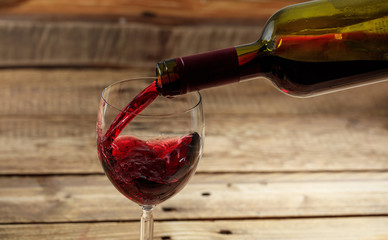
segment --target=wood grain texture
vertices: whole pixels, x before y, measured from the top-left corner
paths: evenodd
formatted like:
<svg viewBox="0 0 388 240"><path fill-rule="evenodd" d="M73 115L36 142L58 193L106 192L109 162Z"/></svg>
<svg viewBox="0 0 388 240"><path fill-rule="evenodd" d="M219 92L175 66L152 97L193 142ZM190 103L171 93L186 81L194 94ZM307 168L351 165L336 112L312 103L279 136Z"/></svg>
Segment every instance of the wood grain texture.
<svg viewBox="0 0 388 240"><path fill-rule="evenodd" d="M288 174L197 174L187 186L182 191L172 198L156 207L155 216L156 220L213 219L239 219L285 217L348 216L388 215L388 173L373 173L344 173L330 174L316 173L304 174L300 173ZM140 207L124 197L114 188L105 176L52 176L48 177L0 177L0 223L10 223L104 221L138 220L140 211Z"/></svg>
<svg viewBox="0 0 388 240"><path fill-rule="evenodd" d="M35 115L41 116L52 115L95 115L101 93L104 87L112 83L123 79L148 76L154 76L154 66L147 68L113 69L6 69L0 70L0 116ZM259 79L206 90L202 91L205 111L208 117L214 113L231 114L235 115L242 114L259 114L264 117L293 115L298 116L320 116L331 115L349 118L356 117L388 116L388 97L386 93L388 88L388 82L380 83L312 98L293 98L281 93L273 86L265 80Z"/></svg>
<svg viewBox="0 0 388 240"><path fill-rule="evenodd" d="M1 60L0 65L4 67L17 66L109 66L135 65L139 60L141 64L155 62L155 59L160 58L160 35L163 30L156 27L150 26L145 27L136 23L126 26L121 26L117 24L100 23L64 22L52 23L48 22L6 21L0 21L1 46L0 51ZM143 40L147 38L147 45Z"/></svg>
<svg viewBox="0 0 388 240"><path fill-rule="evenodd" d="M299 99L291 98L280 93L271 85L257 81L243 83L203 91L206 125L205 151L198 172L210 172L333 171L380 171L388 169L387 146L388 132L387 121L388 111L387 107L388 99L386 93L388 85L384 83L309 99ZM0 174L35 174L102 173L98 162L95 144L95 132L96 114L101 90L110 83L129 76L143 76L149 74L148 70L135 69L119 70L32 70L1 70L0 80L0 145Z"/></svg>
<svg viewBox="0 0 388 240"><path fill-rule="evenodd" d="M150 18L155 20L166 18L191 19L253 19L268 18L277 10L288 5L304 2L300 0L263 0L259 1L223 0L212 0L208 1L196 0L167 0L163 1L147 0L122 1L118 0L95 0L86 2L78 1L71 2L62 0L55 0L49 1L39 0L11 1L9 0L5 3L0 4L0 13L4 16L17 16L24 15L57 18L69 16L106 16L117 17L134 18L139 21L143 18Z"/></svg>
<svg viewBox="0 0 388 240"><path fill-rule="evenodd" d="M354 118L350 119L335 117L289 117L261 117L258 113L247 116L226 116L213 114L206 118L207 129L204 154L198 169L199 172L267 172L276 171L280 172L291 171L380 171L388 169L388 150L387 146L388 130L386 126L387 118ZM0 134L0 143L2 147L0 157L0 174L101 173L102 169L98 162L95 135L95 124L96 120L94 116L75 117L58 116L56 117L29 118L11 117L1 118Z"/></svg>
<svg viewBox="0 0 388 240"><path fill-rule="evenodd" d="M351 119L336 117L292 117L264 118L257 115L232 117L228 116L221 117L217 116L207 118L207 125L208 133L206 139L205 152L199 170L208 172L217 171L240 171L244 172L255 171L333 171L388 170L388 150L387 146L388 138L388 130L386 126L387 118L378 119L366 118L357 118Z"/></svg>
<svg viewBox="0 0 388 240"><path fill-rule="evenodd" d="M169 26L161 26L153 24L143 24L135 22L127 23L64 21L22 21L4 20L0 20L0 67L41 66L86 66L147 67L154 68L156 63L162 59L191 54L248 43L256 40L259 36L263 26L262 22L249 26L241 25L217 25L211 24Z"/></svg>
<svg viewBox="0 0 388 240"><path fill-rule="evenodd" d="M196 240L200 239L217 240L265 239L278 240L286 239L291 240L309 239L324 240L363 240L367 239L382 240L388 239L388 217L369 217L367 218L346 218L298 219L276 220L248 220L226 221L206 221L196 222L190 221L168 222L156 222L154 240L161 240L172 239L181 240ZM4 240L11 240L15 239L24 240L50 240L54 239L71 240L75 239L84 240L93 239L116 240L128 239L135 240L139 239L139 223L135 222L125 223L93 223L71 224L53 224L7 225L0 226L0 238Z"/></svg>
<svg viewBox="0 0 388 240"><path fill-rule="evenodd" d="M63 239L138 239L140 208L120 194L103 174L96 152L95 128L97 107L102 89L109 84L126 78L154 76L155 63L159 60L248 43L258 38L267 18L281 7L301 1L297 0L167 0L163 1L145 0L124 1L114 0L69 1L57 0L6 0L0 2L0 239L8 240ZM388 107L388 82L308 99L291 98L279 92L267 81L261 79L202 91L205 111L206 125L205 153L200 162L198 172L184 190L155 209L156 226L155 239L247 239L388 240Z"/></svg>

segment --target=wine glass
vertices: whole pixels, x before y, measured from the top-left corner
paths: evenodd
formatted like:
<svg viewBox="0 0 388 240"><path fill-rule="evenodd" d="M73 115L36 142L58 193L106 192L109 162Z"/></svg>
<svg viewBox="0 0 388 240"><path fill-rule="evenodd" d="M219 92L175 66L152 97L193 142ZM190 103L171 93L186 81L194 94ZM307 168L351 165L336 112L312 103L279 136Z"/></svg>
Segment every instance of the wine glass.
<svg viewBox="0 0 388 240"><path fill-rule="evenodd" d="M121 81L108 86L103 90L98 112L97 127L97 146L99 158L106 175L119 192L142 207L143 211L141 218L140 240L149 240L153 239L153 218L152 211L155 206L171 197L185 186L194 173L202 153L204 133L204 124L201 95L197 92L187 94L174 97L159 96L153 78L141 78Z"/></svg>

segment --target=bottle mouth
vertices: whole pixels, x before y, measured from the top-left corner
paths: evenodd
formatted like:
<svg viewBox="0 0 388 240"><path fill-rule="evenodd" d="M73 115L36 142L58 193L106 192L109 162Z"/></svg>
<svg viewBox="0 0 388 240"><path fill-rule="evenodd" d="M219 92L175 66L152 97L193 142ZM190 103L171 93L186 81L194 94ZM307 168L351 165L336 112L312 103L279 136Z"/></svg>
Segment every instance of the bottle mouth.
<svg viewBox="0 0 388 240"><path fill-rule="evenodd" d="M162 95L167 96L171 96L178 95L182 94L181 89L181 81L177 68L177 63L175 59L170 59L157 63L156 68L156 85L157 89Z"/></svg>
<svg viewBox="0 0 388 240"><path fill-rule="evenodd" d="M165 66L164 62L160 62L156 64L156 76L157 78L155 82L156 86L158 91L164 95L162 92L163 86L165 83L169 81L168 76L166 73L166 64ZM163 80L163 78L167 78L167 80Z"/></svg>

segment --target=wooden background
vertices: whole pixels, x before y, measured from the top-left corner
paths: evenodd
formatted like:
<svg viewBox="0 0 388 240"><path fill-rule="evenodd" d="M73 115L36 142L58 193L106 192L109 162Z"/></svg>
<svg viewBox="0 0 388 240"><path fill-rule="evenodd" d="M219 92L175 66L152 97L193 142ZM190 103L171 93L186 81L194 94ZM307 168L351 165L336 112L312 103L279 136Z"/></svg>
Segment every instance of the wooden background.
<svg viewBox="0 0 388 240"><path fill-rule="evenodd" d="M159 0L137 0L129 1L107 0L74 1L54 0L2 0L0 7L0 240L22 239L138 239L140 208L117 192L104 175L98 160L95 145L95 122L100 93L105 86L118 80L141 76L153 76L155 63L162 59L226 47L255 41L268 17L281 7L302 1L292 0ZM203 91L206 126L205 152L196 175L182 192L155 209L155 239L249 239L388 240L388 82L307 99L290 98L281 93L265 80L257 80Z"/></svg>

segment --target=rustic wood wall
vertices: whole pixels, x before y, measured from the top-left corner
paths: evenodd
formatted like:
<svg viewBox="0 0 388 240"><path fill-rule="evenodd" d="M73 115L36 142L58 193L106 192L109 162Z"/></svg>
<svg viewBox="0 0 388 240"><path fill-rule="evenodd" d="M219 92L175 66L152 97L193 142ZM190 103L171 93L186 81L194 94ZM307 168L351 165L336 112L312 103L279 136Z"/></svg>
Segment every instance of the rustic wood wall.
<svg viewBox="0 0 388 240"><path fill-rule="evenodd" d="M73 1L55 0L2 0L0 4L0 239L138 239L139 207L131 203L117 192L104 175L97 158L95 138L96 113L101 89L111 83L128 77L153 76L155 63L161 59L237 45L256 40L267 18L281 7L303 1L293 0L135 0L130 1L106 0ZM328 239L343 240L388 239L388 82L363 87L308 99L291 98L279 92L269 82L257 80L203 91L206 125L205 152L195 177L181 193L156 208L156 239Z"/></svg>
<svg viewBox="0 0 388 240"><path fill-rule="evenodd" d="M255 41L260 35L262 27L268 17L281 7L297 2L296 0L270 1L212 1L190 0L182 1L178 0L162 1L143 0L133 1L67 1L55 0L51 1L27 0L25 1L6 1L0 4L0 66L10 67L33 66L111 66L119 67L138 66L154 67L154 63L164 58L216 49Z"/></svg>

